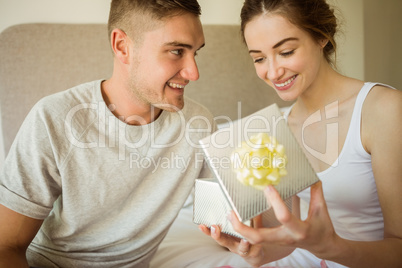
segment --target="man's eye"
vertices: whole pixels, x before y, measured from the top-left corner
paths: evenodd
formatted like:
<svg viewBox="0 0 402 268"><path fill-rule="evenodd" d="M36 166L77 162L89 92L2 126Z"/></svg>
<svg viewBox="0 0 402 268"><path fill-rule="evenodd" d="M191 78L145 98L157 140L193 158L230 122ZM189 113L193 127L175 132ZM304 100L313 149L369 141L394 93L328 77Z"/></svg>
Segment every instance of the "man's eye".
<svg viewBox="0 0 402 268"><path fill-rule="evenodd" d="M182 55L183 54L183 50L182 49L179 49L175 50L171 50L171 53L177 55Z"/></svg>

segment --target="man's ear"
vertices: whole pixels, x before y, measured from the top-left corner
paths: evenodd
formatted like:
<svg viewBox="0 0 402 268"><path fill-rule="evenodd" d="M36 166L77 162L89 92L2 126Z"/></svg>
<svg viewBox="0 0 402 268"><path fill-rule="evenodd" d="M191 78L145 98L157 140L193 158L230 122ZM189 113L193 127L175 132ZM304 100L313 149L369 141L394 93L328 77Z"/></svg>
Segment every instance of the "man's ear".
<svg viewBox="0 0 402 268"><path fill-rule="evenodd" d="M112 31L111 36L111 46L116 58L118 58L122 63L127 64L129 63L129 55L130 55L129 51L130 39L125 32L120 29L117 29L117 28Z"/></svg>

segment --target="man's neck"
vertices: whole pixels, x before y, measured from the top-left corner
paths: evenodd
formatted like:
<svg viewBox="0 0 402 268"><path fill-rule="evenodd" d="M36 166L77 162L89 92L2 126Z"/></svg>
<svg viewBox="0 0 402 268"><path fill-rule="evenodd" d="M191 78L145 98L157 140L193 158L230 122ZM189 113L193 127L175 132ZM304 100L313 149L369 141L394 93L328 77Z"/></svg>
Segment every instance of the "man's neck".
<svg viewBox="0 0 402 268"><path fill-rule="evenodd" d="M154 121L159 117L162 112L162 110L151 105L145 105L139 101L134 99L131 93L124 84L115 82L113 78L102 82L101 87L102 97L110 111L120 120L130 125L145 125L150 123Z"/></svg>

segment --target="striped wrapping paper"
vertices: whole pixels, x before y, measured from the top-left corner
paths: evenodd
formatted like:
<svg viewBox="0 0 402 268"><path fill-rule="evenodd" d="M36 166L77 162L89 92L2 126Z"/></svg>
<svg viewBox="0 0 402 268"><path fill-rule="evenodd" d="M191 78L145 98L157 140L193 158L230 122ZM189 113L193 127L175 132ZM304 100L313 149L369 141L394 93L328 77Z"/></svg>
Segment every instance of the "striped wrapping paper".
<svg viewBox="0 0 402 268"><path fill-rule="evenodd" d="M215 181L201 182L197 181L194 206L194 223L210 225L219 223L224 224L221 218L223 211L233 210L241 221L246 224L250 224L250 220L256 216L271 209L265 197L263 191L245 185L238 181L230 159L232 154L242 143L257 133L266 133L270 136L275 137L280 144L284 145L287 158L286 170L288 174L282 178L279 184L275 186L283 200L289 200L294 195L315 183L319 180L299 144L293 135L277 105L273 104L251 115L230 123L224 128L219 130L200 141L207 162L215 177ZM227 232L233 234L229 227ZM287 204L290 208L290 200ZM271 216L265 217L271 219Z"/></svg>

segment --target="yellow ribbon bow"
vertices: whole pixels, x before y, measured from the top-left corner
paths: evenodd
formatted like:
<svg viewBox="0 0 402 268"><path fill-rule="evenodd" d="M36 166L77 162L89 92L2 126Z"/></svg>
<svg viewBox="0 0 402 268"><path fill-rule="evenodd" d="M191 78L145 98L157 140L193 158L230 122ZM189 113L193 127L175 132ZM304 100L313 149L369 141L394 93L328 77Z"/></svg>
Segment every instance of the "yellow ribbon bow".
<svg viewBox="0 0 402 268"><path fill-rule="evenodd" d="M249 185L257 189L262 190L269 185L276 185L280 182L280 178L287 175L286 165L287 159L284 146L278 143L275 137L270 136L265 133L259 133L250 137L249 142L245 141L242 142L241 147L234 151L231 156L232 164L237 174L237 179L245 185Z"/></svg>

